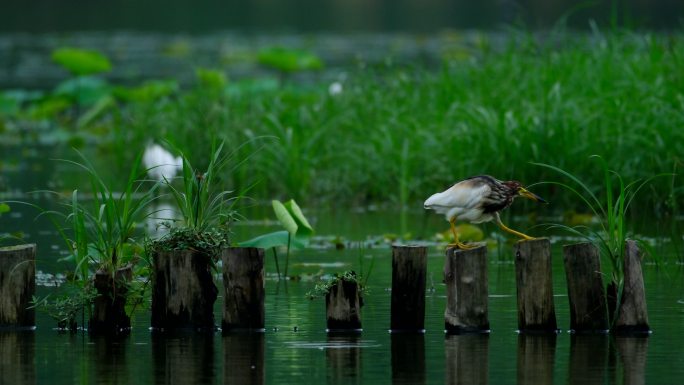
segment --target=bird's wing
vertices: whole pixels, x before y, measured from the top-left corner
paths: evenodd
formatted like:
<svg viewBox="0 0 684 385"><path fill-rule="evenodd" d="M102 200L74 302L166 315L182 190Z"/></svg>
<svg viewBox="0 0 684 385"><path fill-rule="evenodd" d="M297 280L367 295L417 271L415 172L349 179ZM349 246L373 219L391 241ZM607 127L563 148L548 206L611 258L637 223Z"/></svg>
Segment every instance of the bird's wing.
<svg viewBox="0 0 684 385"><path fill-rule="evenodd" d="M448 189L440 193L435 194L426 200L424 206L427 208L450 208L457 207L469 209L476 207L482 200L483 196L488 195L492 188L487 184L476 180L468 179L455 184Z"/></svg>

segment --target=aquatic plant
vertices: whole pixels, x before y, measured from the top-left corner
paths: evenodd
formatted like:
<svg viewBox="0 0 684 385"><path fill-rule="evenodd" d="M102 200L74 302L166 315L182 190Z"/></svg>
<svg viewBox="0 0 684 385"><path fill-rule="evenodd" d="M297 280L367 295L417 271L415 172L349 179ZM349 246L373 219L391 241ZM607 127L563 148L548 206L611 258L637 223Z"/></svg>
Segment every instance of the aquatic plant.
<svg viewBox="0 0 684 385"><path fill-rule="evenodd" d="M295 201L292 199L284 203L277 200L272 200L272 206L276 217L285 230L277 231L258 236L250 240L238 243L242 247L255 247L267 249L272 249L276 265L277 273L280 280L280 272L276 247L282 246L286 247L286 255L284 272L284 276L287 277L290 252L291 248L305 248L314 231L312 227Z"/></svg>
<svg viewBox="0 0 684 385"><path fill-rule="evenodd" d="M66 296L74 298L68 301L58 297L51 301L36 301L48 308L56 311L75 303L83 303L89 313L93 301L84 301L85 298L95 299L99 297L115 298L127 282L119 282L117 271L132 268L134 279L139 276L140 264L147 260L136 230L137 224L143 222L150 214L148 207L157 197L156 193L159 183L152 184L143 178L147 170L140 171L140 154L133 163L127 180L121 190L106 182L86 156L76 150L80 161L60 160L85 172L90 189L88 198L84 199L77 188L71 194L71 199L62 203L63 210L46 210L34 204L26 202L9 202L20 204L25 204L40 210L40 216L47 216L64 242L70 255L59 260L72 262L74 271L68 275L68 283L73 287L78 287L83 292L74 294L73 290ZM112 279L111 292L104 293L100 292L94 297L85 294L94 290L94 278L97 273ZM48 193L59 196L57 192L47 191Z"/></svg>
<svg viewBox="0 0 684 385"><path fill-rule="evenodd" d="M319 297L325 297L330 292L331 288L337 285L339 281L343 281L357 283L358 291L360 297L367 293L366 281L354 271L350 270L351 271L346 271L340 274L336 273L329 279L321 281L314 286L314 288L306 293L306 297L312 300Z"/></svg>
<svg viewBox="0 0 684 385"><path fill-rule="evenodd" d="M174 250L193 249L205 251L214 259L218 257L221 248L227 247L230 243L230 225L236 218L237 213L235 207L241 195L234 195L233 191L217 188L220 176L229 162L233 161L234 153L223 154L224 142L214 146L210 154L210 162L204 173L195 168L185 154L181 153L182 165L181 179L182 187L178 188L172 179L162 178L173 200L180 219L168 221L167 225L170 229L169 233L157 240L153 240L150 244L151 250Z"/></svg>
<svg viewBox="0 0 684 385"><path fill-rule="evenodd" d="M603 173L604 185L602 190L606 196L599 196L576 176L565 170L555 166L543 163L532 163L536 165L554 171L567 179L570 183L555 181L546 181L541 183L560 186L582 201L586 207L598 221L598 229L587 225L569 226L561 224L552 225L551 228L559 228L594 243L598 247L603 258L610 262L611 269L609 287L609 292L614 291L615 303L621 303L624 275L625 241L632 236L627 225L627 213L636 195L649 183L654 179L669 174L658 174L645 179L625 183L620 174L608 168L606 161L601 156L591 156L598 162ZM616 318L611 313L611 319ZM617 311L617 307L611 310Z"/></svg>

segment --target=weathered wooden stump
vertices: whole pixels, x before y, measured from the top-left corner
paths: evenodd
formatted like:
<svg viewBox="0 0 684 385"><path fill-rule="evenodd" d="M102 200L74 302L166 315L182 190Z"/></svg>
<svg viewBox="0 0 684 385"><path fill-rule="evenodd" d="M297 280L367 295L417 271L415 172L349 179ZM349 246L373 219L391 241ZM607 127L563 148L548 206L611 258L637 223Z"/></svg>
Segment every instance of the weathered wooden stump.
<svg viewBox="0 0 684 385"><path fill-rule="evenodd" d="M446 288L447 303L445 313L445 329L447 333L478 333L489 332L488 303L487 247L483 245L469 250L463 250L452 248L447 249L444 273Z"/></svg>
<svg viewBox="0 0 684 385"><path fill-rule="evenodd" d="M552 265L549 240L545 238L517 242L515 259L517 294L518 318L518 330L523 333L556 333L557 329L552 284Z"/></svg>
<svg viewBox="0 0 684 385"><path fill-rule="evenodd" d="M609 328L606 298L601 273L599 249L591 243L578 243L580 244L567 245L563 247L563 252L568 292L570 311L570 329L575 332L584 333L606 333Z"/></svg>
<svg viewBox="0 0 684 385"><path fill-rule="evenodd" d="M163 330L186 329L215 330L213 307L219 291L214 283L211 270L212 266L212 257L206 253L194 250L175 250L173 251L158 251L153 254L153 281L151 326L156 329Z"/></svg>
<svg viewBox="0 0 684 385"><path fill-rule="evenodd" d="M470 385L485 385L489 384L488 356L489 334L471 334L469 335L447 335L445 341L446 384L451 385L469 384Z"/></svg>
<svg viewBox="0 0 684 385"><path fill-rule="evenodd" d="M237 330L264 330L265 318L264 302L265 296L264 267L264 249L256 248L228 248L222 252L224 290L224 306L222 326L224 331Z"/></svg>
<svg viewBox="0 0 684 385"><path fill-rule="evenodd" d="M606 370L609 364L608 358L610 342L611 337L606 334L577 334L573 333L570 337L570 356L568 374L568 384L573 385L604 384L606 379Z"/></svg>
<svg viewBox="0 0 684 385"><path fill-rule="evenodd" d="M425 300L425 293L427 262L427 247L421 246L392 246L392 280L391 303L391 324L390 328L392 332L424 332Z"/></svg>
<svg viewBox="0 0 684 385"><path fill-rule="evenodd" d="M517 364L517 384L554 384L553 377L557 335L555 334L539 335L519 334L518 339Z"/></svg>
<svg viewBox="0 0 684 385"><path fill-rule="evenodd" d="M32 298L35 293L35 262L36 244L30 244L0 248L0 327L35 327L35 310L30 308Z"/></svg>
<svg viewBox="0 0 684 385"><path fill-rule="evenodd" d="M418 385L426 383L425 343L425 335L422 333L391 333L391 358L392 384L407 384Z"/></svg>
<svg viewBox="0 0 684 385"><path fill-rule="evenodd" d="M331 332L344 331L359 331L362 329L361 316L361 298L359 292L359 287L357 282L347 281L340 278L330 289L326 296L327 331Z"/></svg>
<svg viewBox="0 0 684 385"><path fill-rule="evenodd" d="M256 385L263 385L265 382L265 338L264 333L229 333L222 336L223 344L223 384Z"/></svg>
<svg viewBox="0 0 684 385"><path fill-rule="evenodd" d="M625 244L624 269L624 285L620 302L617 312L617 317L613 325L613 331L618 334L646 334L650 332L646 302L645 289L641 264L640 252L635 241L629 239Z"/></svg>
<svg viewBox="0 0 684 385"><path fill-rule="evenodd" d="M128 287L128 283L132 278L132 266L128 265L118 269L112 274L106 271L98 270L93 277L94 282L94 286L97 292L97 296L94 300L93 307L93 312L89 321L88 331L93 334L114 335L126 333L131 329L130 317L126 313L125 309Z"/></svg>

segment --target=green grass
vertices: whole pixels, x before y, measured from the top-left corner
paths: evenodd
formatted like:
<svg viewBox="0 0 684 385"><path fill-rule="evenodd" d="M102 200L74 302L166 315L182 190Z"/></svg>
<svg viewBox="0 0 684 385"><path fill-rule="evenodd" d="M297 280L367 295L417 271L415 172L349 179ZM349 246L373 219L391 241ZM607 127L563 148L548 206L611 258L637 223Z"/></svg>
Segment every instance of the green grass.
<svg viewBox="0 0 684 385"><path fill-rule="evenodd" d="M267 136L278 138L246 163L222 177L227 189L238 191L257 182L250 195L262 200L291 197L312 205L345 206L385 203L418 207L426 197L467 176L485 173L504 179L516 179L528 184L549 179L553 172L530 164L540 162L571 170L594 192L603 188L603 171L588 156L598 155L626 180L642 179L674 169L684 151L684 46L679 35L652 35L624 31L578 35L560 33L539 37L515 30L503 45L484 38L476 44L465 44L456 52L444 52L444 61L440 68L383 66L368 67L359 71L351 69L340 95L327 95L327 84L299 84L291 81L276 87L240 87L248 83L230 79L224 94L200 82L194 88L171 91L159 97L125 101L119 99L112 109L91 120L79 135L97 134L102 153L122 165L130 162L150 137L165 138L183 151L200 170L207 167L209 160L204 151L208 142L225 141L227 150L254 154L256 148L238 145L256 137ZM683 203L681 177L655 179L632 203L648 214L669 215ZM583 209L583 204L570 194L546 185L534 191L550 199L559 210ZM27 118L20 110L13 115L4 115L5 127ZM63 114L49 122L65 122Z"/></svg>

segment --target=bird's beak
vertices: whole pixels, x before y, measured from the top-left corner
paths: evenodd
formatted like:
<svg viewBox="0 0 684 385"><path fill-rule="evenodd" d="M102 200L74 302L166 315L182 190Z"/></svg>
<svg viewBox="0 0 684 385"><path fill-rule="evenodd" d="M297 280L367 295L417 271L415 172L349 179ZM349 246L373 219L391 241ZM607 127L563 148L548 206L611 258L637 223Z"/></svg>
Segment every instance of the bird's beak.
<svg viewBox="0 0 684 385"><path fill-rule="evenodd" d="M542 203L549 203L537 195L521 187L518 192L520 196Z"/></svg>

